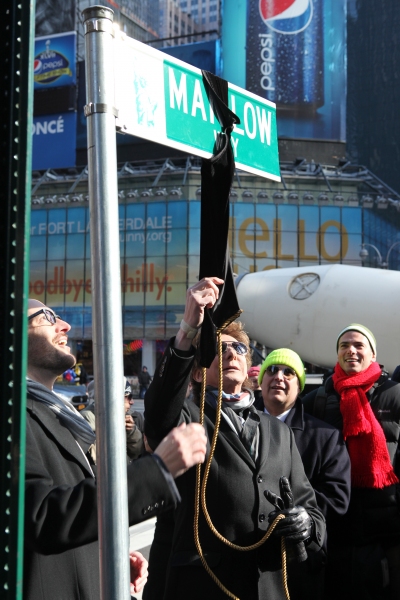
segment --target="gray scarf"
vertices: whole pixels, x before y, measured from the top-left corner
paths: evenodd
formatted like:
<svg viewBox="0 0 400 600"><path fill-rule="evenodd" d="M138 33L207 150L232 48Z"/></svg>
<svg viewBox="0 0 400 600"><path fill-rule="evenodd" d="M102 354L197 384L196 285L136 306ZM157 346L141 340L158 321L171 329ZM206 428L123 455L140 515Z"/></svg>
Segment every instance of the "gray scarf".
<svg viewBox="0 0 400 600"><path fill-rule="evenodd" d="M252 459L256 462L258 457L260 416L253 405L255 400L253 393L249 390L245 390L246 392L238 395L229 395L222 392L223 399L222 406L222 416L234 432L236 433ZM217 405L218 390L210 386L207 386L206 402L216 410Z"/></svg>
<svg viewBox="0 0 400 600"><path fill-rule="evenodd" d="M57 416L62 424L70 431L74 438L79 443L85 455L89 448L95 441L95 435L89 424L79 413L73 406L69 407L66 401L64 401L53 392L43 385L30 379L27 379L27 389L29 394L33 399L43 403L51 409Z"/></svg>

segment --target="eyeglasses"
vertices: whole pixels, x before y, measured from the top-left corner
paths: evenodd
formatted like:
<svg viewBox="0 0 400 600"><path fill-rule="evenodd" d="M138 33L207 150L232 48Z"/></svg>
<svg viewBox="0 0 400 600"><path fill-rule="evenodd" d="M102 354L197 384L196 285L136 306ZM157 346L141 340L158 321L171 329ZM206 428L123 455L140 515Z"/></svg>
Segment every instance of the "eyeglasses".
<svg viewBox="0 0 400 600"><path fill-rule="evenodd" d="M246 355L248 351L248 350L247 346L243 343L239 342L222 342L221 347L222 345L222 353L225 353L228 348L228 347L232 347L238 355Z"/></svg>
<svg viewBox="0 0 400 600"><path fill-rule="evenodd" d="M281 370L285 379L290 380L297 376L296 372L291 368L286 366L271 365L266 368L266 373L271 376L275 376Z"/></svg>
<svg viewBox="0 0 400 600"><path fill-rule="evenodd" d="M61 317L57 315L52 311L46 308L43 308L28 317L28 321L29 321L38 315L43 313L48 322L52 325L55 325L57 319L61 319Z"/></svg>

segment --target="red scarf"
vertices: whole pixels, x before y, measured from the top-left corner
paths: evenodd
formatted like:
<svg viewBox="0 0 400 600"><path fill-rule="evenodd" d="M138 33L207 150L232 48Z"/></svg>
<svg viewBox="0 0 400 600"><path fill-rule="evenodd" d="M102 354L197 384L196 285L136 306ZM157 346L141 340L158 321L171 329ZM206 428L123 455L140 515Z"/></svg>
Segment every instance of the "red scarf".
<svg viewBox="0 0 400 600"><path fill-rule="evenodd" d="M346 441L351 461L351 477L353 486L363 488L382 488L399 482L391 464L384 433L372 410L366 394L381 375L381 369L378 363L373 362L365 371L348 376L337 362L333 376L334 388L341 396L340 407L343 418L343 436Z"/></svg>

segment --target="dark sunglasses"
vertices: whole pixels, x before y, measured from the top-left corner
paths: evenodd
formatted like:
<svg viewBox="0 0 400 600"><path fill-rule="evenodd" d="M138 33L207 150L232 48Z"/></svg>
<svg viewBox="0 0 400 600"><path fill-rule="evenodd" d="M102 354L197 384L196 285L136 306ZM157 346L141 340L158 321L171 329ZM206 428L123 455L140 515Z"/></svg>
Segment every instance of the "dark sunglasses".
<svg viewBox="0 0 400 600"><path fill-rule="evenodd" d="M222 353L227 352L225 351L229 348L227 347L232 347L238 355L246 355L248 351L248 350L247 346L243 343L239 342L222 342L221 347L222 345Z"/></svg>
<svg viewBox="0 0 400 600"><path fill-rule="evenodd" d="M271 365L267 367L266 371L270 376L274 376L280 371L282 371L283 375L286 379L290 380L297 376L296 372L291 368L286 366L285 367L276 365Z"/></svg>
<svg viewBox="0 0 400 600"><path fill-rule="evenodd" d="M55 325L56 323L57 318L62 319L52 311L46 308L43 308L28 317L28 321L29 321L38 315L43 313L45 317L50 324Z"/></svg>

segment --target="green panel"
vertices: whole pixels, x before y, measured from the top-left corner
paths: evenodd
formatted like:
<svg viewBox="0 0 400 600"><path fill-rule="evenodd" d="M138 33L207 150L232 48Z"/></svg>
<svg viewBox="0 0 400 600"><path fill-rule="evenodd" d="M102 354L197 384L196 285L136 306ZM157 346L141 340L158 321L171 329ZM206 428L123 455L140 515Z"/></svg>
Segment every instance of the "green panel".
<svg viewBox="0 0 400 600"><path fill-rule="evenodd" d="M256 100L257 97L229 88L229 105L231 109L240 119L241 124L235 127L232 133L232 143L234 151L235 161L247 166L267 172L278 177L280 176L276 118L276 109Z"/></svg>
<svg viewBox="0 0 400 600"><path fill-rule="evenodd" d="M201 75L180 65L164 60L164 84L166 127L166 135L169 140L206 152L213 152L215 137L221 128L210 107ZM229 107L240 118L240 124L234 127L231 138L235 161L238 165L249 167L257 172L269 173L276 178L280 176L275 107L250 93L229 85L228 98Z"/></svg>
<svg viewBox="0 0 400 600"><path fill-rule="evenodd" d="M169 139L212 153L214 144L214 131L221 131L219 123L210 110L207 96L201 76L192 71L164 60L164 85L166 117L166 134Z"/></svg>
<svg viewBox="0 0 400 600"><path fill-rule="evenodd" d="M1 90L0 105L3 116L3 150L0 154L0 276L1 283L0 342L0 408L1 412L0 429L0 550L2 559L0 581L0 597L5 600L22 599L24 508L26 374L27 347L26 319L29 266L29 238L31 171L31 140L33 101L32 74L33 70L34 18L35 3L27 0L14 1L6 0L2 4L2 17L0 26L2 57L0 72Z"/></svg>

